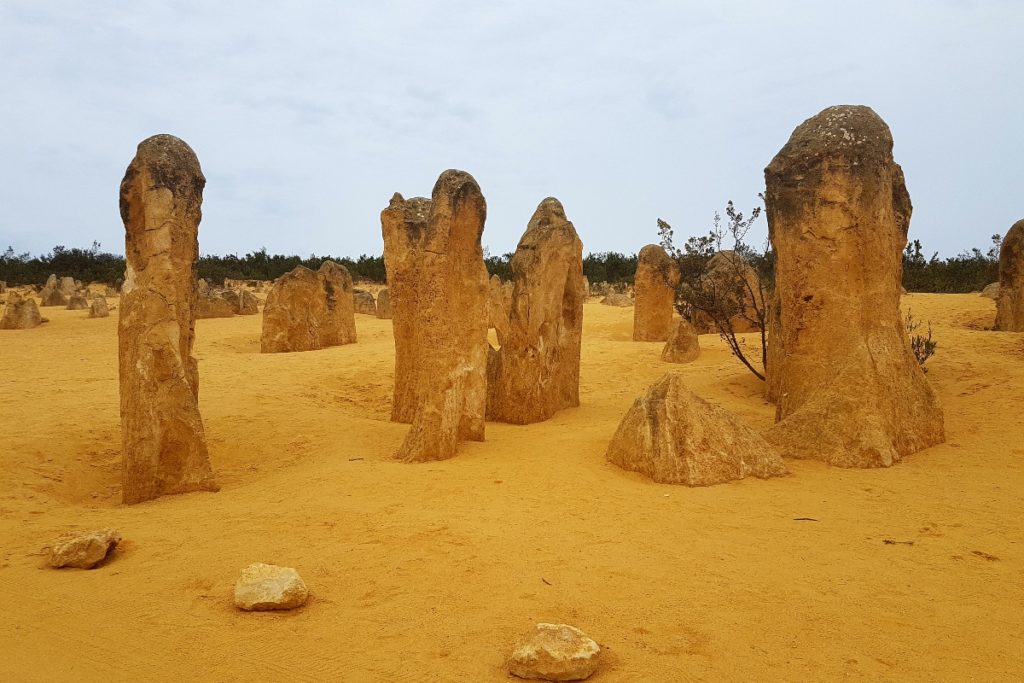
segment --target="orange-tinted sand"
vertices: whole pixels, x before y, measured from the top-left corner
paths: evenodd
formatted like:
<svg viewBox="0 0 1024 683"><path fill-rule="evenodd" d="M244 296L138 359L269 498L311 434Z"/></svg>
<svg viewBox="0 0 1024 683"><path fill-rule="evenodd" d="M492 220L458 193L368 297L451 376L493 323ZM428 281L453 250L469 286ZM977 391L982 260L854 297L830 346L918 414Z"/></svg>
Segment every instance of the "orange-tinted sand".
<svg viewBox="0 0 1024 683"><path fill-rule="evenodd" d="M307 353L260 355L260 315L197 322L201 409L222 491L170 497L131 507L120 506L116 313L93 321L82 311L42 309L52 322L32 331L0 331L0 652L0 681L506 681L503 659L518 637L538 621L568 622L583 629L605 647L605 664L592 681L1014 681L1024 677L1024 334L984 332L995 316L993 301L974 295L913 295L903 298L919 319L933 321L940 349L928 366L946 412L947 444L921 452L889 470L842 470L807 461L788 461L793 476L696 489L655 484L605 463L604 449L630 403L663 372L681 372L699 395L729 408L760 430L772 424L774 409L761 397L761 387L714 336L702 336L703 356L691 366L661 363L661 344L631 342L632 309L586 305L580 407L530 427L488 423L486 443L465 443L452 461L409 466L390 460L408 427L388 422L393 360L391 322L357 314L358 344ZM232 605L232 587L242 567L254 561L296 566L311 590L310 603L294 614L240 613ZM115 526L127 540L109 564L92 571L43 569L40 548L65 530Z"/></svg>

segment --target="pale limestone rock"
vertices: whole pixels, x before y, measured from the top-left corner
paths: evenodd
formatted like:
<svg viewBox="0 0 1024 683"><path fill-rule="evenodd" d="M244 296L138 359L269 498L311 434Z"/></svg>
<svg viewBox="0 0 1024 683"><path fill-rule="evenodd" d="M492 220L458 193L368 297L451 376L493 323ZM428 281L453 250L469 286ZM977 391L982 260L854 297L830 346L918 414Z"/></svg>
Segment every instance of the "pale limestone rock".
<svg viewBox="0 0 1024 683"><path fill-rule="evenodd" d="M196 319L208 319L233 317L237 308L237 296L234 292L213 288L209 288L204 292L200 290L197 294Z"/></svg>
<svg viewBox="0 0 1024 683"><path fill-rule="evenodd" d="M516 647L508 660L508 669L510 674L519 678L550 681L574 681L585 680L595 673L599 665L601 649L598 644L578 628L563 624L538 623L521 644Z"/></svg>
<svg viewBox="0 0 1024 683"><path fill-rule="evenodd" d="M218 490L210 464L203 425L198 406L198 367L192 354L196 300L194 266L198 256L198 230L205 179L195 154L187 144L171 135L158 135L141 142L120 186L120 210L126 233L126 277L121 298L118 328L120 393L123 453L123 502L131 504L169 494L201 490Z"/></svg>
<svg viewBox="0 0 1024 683"><path fill-rule="evenodd" d="M90 306L87 296L83 293L78 293L76 292L69 297L69 301L66 307L67 310L87 310Z"/></svg>
<svg viewBox="0 0 1024 683"><path fill-rule="evenodd" d="M57 539L48 549L48 563L50 567L57 568L68 567L84 569L91 569L102 563L110 554L122 539L121 535L111 527L99 530L66 534Z"/></svg>
<svg viewBox="0 0 1024 683"><path fill-rule="evenodd" d="M356 336L351 277L344 267L331 261L324 261L317 273L300 265L274 282L264 307L261 346L262 353L309 351L356 342Z"/></svg>
<svg viewBox="0 0 1024 683"><path fill-rule="evenodd" d="M488 362L487 419L518 424L526 424L546 420L560 409L579 406L579 375L584 293L582 271L582 243L558 200L548 197L538 206L511 260L513 290L506 331L497 330L501 349L491 350Z"/></svg>
<svg viewBox="0 0 1024 683"><path fill-rule="evenodd" d="M662 360L671 363L688 363L697 359L700 353L699 338L694 327L687 321L681 319L673 330L662 352Z"/></svg>
<svg viewBox="0 0 1024 683"><path fill-rule="evenodd" d="M440 175L430 199L405 200L397 193L381 215L385 259L391 294L396 349L395 400L392 419L406 419L411 415L412 426L396 457L407 462L445 459L453 456L459 440L483 441L486 400L487 320L487 272L484 264L481 242L487 205L474 178L463 171L449 170Z"/></svg>
<svg viewBox="0 0 1024 683"><path fill-rule="evenodd" d="M102 318L109 317L109 309L108 304L104 296L97 295L93 297L90 307L89 318Z"/></svg>
<svg viewBox="0 0 1024 683"><path fill-rule="evenodd" d="M678 265L661 246L650 244L643 247L638 254L637 265L634 281L634 291L635 299L633 341L667 341L673 327L673 316L676 291L680 278Z"/></svg>
<svg viewBox="0 0 1024 683"><path fill-rule="evenodd" d="M252 293L245 289L211 289L204 295L199 295L200 311L196 317L203 318L228 317L234 315L253 315L258 314L258 301Z"/></svg>
<svg viewBox="0 0 1024 683"><path fill-rule="evenodd" d="M769 345L780 345L784 352L769 350L769 392L777 395L777 424L764 435L784 456L819 459L843 467L885 467L944 440L943 415L935 394L914 357L899 308L902 259L912 209L901 168L892 159L892 137L886 123L866 106L831 107L801 124L766 169L766 205L770 238L776 254L777 328L768 336Z"/></svg>
<svg viewBox="0 0 1024 683"><path fill-rule="evenodd" d="M785 475L788 471L776 451L758 434L725 410L701 399L688 390L679 375L669 374L653 385L631 408L623 418L606 452L607 459L621 468L641 473L660 483L705 486L719 484L752 476L763 478Z"/></svg>
<svg viewBox="0 0 1024 683"><path fill-rule="evenodd" d="M10 330L19 329L29 329L37 327L47 320L41 317L38 307L32 298L24 297L16 291L8 292L6 305L0 323L0 329Z"/></svg>
<svg viewBox="0 0 1024 683"><path fill-rule="evenodd" d="M603 298L600 303L605 305L619 307L630 307L634 306L634 301L626 294L612 292Z"/></svg>
<svg viewBox="0 0 1024 683"><path fill-rule="evenodd" d="M237 302L237 306L235 313L239 315L255 315L259 313L258 304L258 300L254 294L248 290L243 289L238 291Z"/></svg>
<svg viewBox="0 0 1024 683"><path fill-rule="evenodd" d="M355 313L376 316L376 303L372 293L364 289L356 288L353 291L353 301Z"/></svg>
<svg viewBox="0 0 1024 683"><path fill-rule="evenodd" d="M421 256L430 221L431 201L425 198L411 198L407 200L396 193L387 208L381 212L382 231L384 242L384 255L391 306L395 356L394 382L391 421L411 423L418 403L419 389L418 380L419 355L424 344L420 330L421 316L418 310L418 300L420 293L420 272Z"/></svg>
<svg viewBox="0 0 1024 683"><path fill-rule="evenodd" d="M296 570L292 568L260 563L254 563L243 569L234 589L234 601L237 608L248 611L288 610L298 608L305 604L308 598L308 589Z"/></svg>
<svg viewBox="0 0 1024 683"><path fill-rule="evenodd" d="M64 292L60 282L55 274L51 274L40 293L40 306L67 306L68 302L68 295Z"/></svg>
<svg viewBox="0 0 1024 683"><path fill-rule="evenodd" d="M390 293L388 289L384 287L378 294L376 301L376 317L380 319L392 319L390 297Z"/></svg>

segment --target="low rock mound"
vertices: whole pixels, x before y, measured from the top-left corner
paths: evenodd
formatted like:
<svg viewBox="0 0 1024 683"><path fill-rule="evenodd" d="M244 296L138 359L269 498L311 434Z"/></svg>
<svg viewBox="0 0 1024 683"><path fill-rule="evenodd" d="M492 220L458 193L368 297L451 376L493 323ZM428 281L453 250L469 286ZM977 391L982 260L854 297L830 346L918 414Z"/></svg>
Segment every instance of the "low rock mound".
<svg viewBox="0 0 1024 683"><path fill-rule="evenodd" d="M672 331L662 353L662 360L671 363L688 363L697 359L700 353L699 338L695 328L687 320L680 320L677 325Z"/></svg>
<svg viewBox="0 0 1024 683"><path fill-rule="evenodd" d="M563 624L538 623L528 636L514 651L508 661L509 673L519 678L552 681L576 681L588 679L598 668L601 650L598 644L578 628Z"/></svg>
<svg viewBox="0 0 1024 683"><path fill-rule="evenodd" d="M89 318L102 318L109 317L109 308L105 297L97 295L93 299L90 306Z"/></svg>
<svg viewBox="0 0 1024 683"><path fill-rule="evenodd" d="M234 602L238 608L247 611L289 610L303 606L308 598L308 589L296 570L292 568L260 563L256 563L244 568L234 588Z"/></svg>
<svg viewBox="0 0 1024 683"><path fill-rule="evenodd" d="M250 291L243 289L218 289L216 290L211 290L208 295L210 299L221 299L226 303L233 315L253 315L258 314L258 299ZM221 304L213 303L212 306L217 312L224 310ZM228 317L230 316L218 315L210 317Z"/></svg>
<svg viewBox="0 0 1024 683"><path fill-rule="evenodd" d="M74 293L69 299L66 309L69 310L87 310L90 306L87 296L83 293Z"/></svg>
<svg viewBox="0 0 1024 683"><path fill-rule="evenodd" d="M50 567L57 568L68 567L86 569L92 569L104 562L122 539L121 535L115 530L110 528L85 532L66 534L57 539L49 548L47 561Z"/></svg>
<svg viewBox="0 0 1024 683"><path fill-rule="evenodd" d="M38 326L47 320L41 317L39 310L33 299L21 296L18 292L10 291L2 318L0 318L0 329L30 329Z"/></svg>
<svg viewBox="0 0 1024 683"><path fill-rule="evenodd" d="M994 300L998 298L1000 287L999 282L993 282L988 285L981 290L980 296Z"/></svg>
<svg viewBox="0 0 1024 683"><path fill-rule="evenodd" d="M353 291L353 301L355 313L359 313L363 314L376 316L376 303L373 294L368 291L356 287Z"/></svg>
<svg viewBox="0 0 1024 683"><path fill-rule="evenodd" d="M679 376L670 374L662 378L634 403L621 422L606 453L607 460L622 468L641 473L660 483L706 486L742 479L749 475L765 478L787 474L787 469L776 451L758 434L722 408L708 403L688 390Z"/></svg>
<svg viewBox="0 0 1024 683"><path fill-rule="evenodd" d="M210 289L198 293L195 319L206 319L232 317L235 313L238 304L232 300L234 293L228 291L216 289Z"/></svg>
<svg viewBox="0 0 1024 683"><path fill-rule="evenodd" d="M39 294L41 306L67 306L68 302L68 294L64 292L55 274L51 274Z"/></svg>
<svg viewBox="0 0 1024 683"><path fill-rule="evenodd" d="M264 307L261 346L262 353L291 352L317 350L332 346L355 343L356 339L351 277L344 267L331 261L324 261L316 273L301 265L277 279L271 289Z"/></svg>
<svg viewBox="0 0 1024 683"><path fill-rule="evenodd" d="M620 307L632 307L634 304L633 300L627 294L611 293L603 298L600 303L606 305Z"/></svg>
<svg viewBox="0 0 1024 683"><path fill-rule="evenodd" d="M255 315L259 313L258 304L258 300L252 292L243 289L238 291L236 296L237 306L234 312L239 315Z"/></svg>

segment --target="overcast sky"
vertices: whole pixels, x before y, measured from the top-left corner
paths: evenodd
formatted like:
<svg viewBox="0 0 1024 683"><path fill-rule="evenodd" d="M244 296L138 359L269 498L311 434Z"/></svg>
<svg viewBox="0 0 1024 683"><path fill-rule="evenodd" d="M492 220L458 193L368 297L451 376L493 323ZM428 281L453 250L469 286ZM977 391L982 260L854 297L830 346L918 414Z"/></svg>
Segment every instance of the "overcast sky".
<svg viewBox="0 0 1024 683"><path fill-rule="evenodd" d="M157 132L178 135L195 149L207 178L199 245L204 253L243 253L265 246L270 252L346 255L382 252L379 213L394 192L427 196L441 170L458 167L475 175L489 204L484 241L493 254L513 250L539 200L558 196L588 250L633 252L657 238L656 219L672 222L678 235L703 233L729 198L748 211L763 188L763 169L799 123L831 104L867 104L889 122L914 206L911 235L946 256L987 242L1024 214L1024 2L952 0L827 2L535 1L362 2L102 1L0 0L0 246L38 253L58 244L124 251L117 187L139 141ZM762 217L756 239L767 233Z"/></svg>

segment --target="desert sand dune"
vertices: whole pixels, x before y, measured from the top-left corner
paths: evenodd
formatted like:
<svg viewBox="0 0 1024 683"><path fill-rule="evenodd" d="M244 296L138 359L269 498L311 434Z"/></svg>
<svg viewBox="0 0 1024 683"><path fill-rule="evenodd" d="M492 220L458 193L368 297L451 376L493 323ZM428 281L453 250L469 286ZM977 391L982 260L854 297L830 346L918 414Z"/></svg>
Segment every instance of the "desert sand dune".
<svg viewBox="0 0 1024 683"><path fill-rule="evenodd" d="M0 538L2 679L15 681L206 680L507 681L504 658L519 636L539 621L576 624L603 645L605 662L593 681L772 680L1019 680L1024 678L1024 420L1024 334L990 332L996 305L978 295L909 295L902 300L918 320L931 320L940 346L927 368L945 413L947 443L911 455L889 469L840 469L816 461L788 460L791 476L694 489L654 483L605 462L607 444L632 401L665 372L680 373L695 394L725 407L762 433L773 424L775 408L763 399L763 387L713 335L702 336L700 359L681 366L660 361L663 343L632 343L633 310L588 303L585 307L579 408L563 410L546 422L522 426L489 422L485 442L463 442L453 459L409 466L392 459L409 426L390 422L394 358L391 321L358 315L358 343L302 353L260 354L260 315L197 321L201 411L220 492L173 496L132 506L120 505L121 452L117 368L117 315L91 321L84 312L48 308L49 323L33 330L0 331ZM238 571L254 561L296 567L310 587L310 603L292 614L242 614L231 603ZM111 561L93 571L43 570L42 546L64 531L111 526L125 537Z"/></svg>

